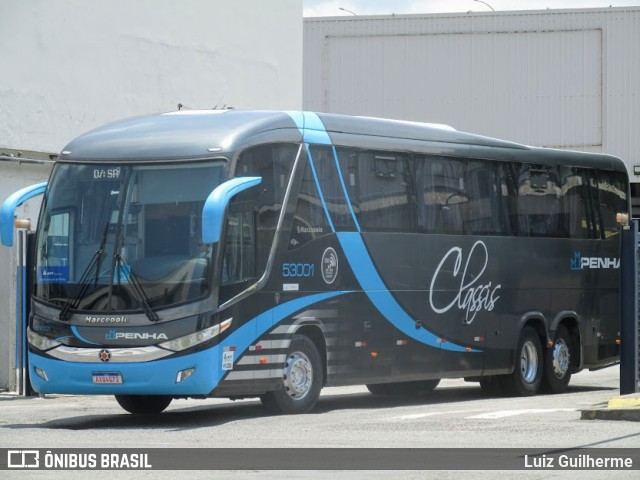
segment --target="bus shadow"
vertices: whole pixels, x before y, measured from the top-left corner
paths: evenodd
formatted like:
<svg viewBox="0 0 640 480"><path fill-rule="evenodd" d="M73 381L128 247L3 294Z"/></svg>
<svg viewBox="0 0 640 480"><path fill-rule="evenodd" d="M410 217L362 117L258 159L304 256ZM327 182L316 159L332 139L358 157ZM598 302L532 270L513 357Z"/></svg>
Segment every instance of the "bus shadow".
<svg viewBox="0 0 640 480"><path fill-rule="evenodd" d="M85 430L159 428L164 428L170 431L184 431L221 426L232 422L272 417L277 415L263 408L258 400L238 403L211 404L204 400L202 405L180 407L180 400L176 400L167 412L150 415L132 415L125 413L105 415L85 415L54 419L40 423L20 424L4 424L2 428L15 429L38 429ZM493 398L484 395L478 386L471 386L438 388L432 392L415 397L379 396L364 392L322 395L312 414L321 414L332 411L359 409L359 410L401 407L420 405L431 405L479 401ZM598 386L570 386L564 395L595 391L618 390L614 388Z"/></svg>
<svg viewBox="0 0 640 480"><path fill-rule="evenodd" d="M75 430L79 431L88 430L116 429L121 430L146 428L164 428L170 431L190 430L200 428L213 427L236 421L271 416L272 414L262 407L258 401L239 404L219 404L213 405L205 403L201 405L179 409L173 408L159 414L141 415L133 415L123 412L118 414L98 415L85 415L54 419L40 423L20 424L4 424L2 428L15 429L48 429Z"/></svg>
<svg viewBox="0 0 640 480"><path fill-rule="evenodd" d="M313 413L321 413L336 410L389 408L422 405L430 405L471 402L485 400L510 398L506 396L490 396L483 393L479 386L471 384L469 386L438 388L431 392L415 396L373 395L367 392L344 395L323 395ZM567 395L598 391L617 390L617 388L597 386L570 386L563 395ZM545 395L553 399L556 395Z"/></svg>

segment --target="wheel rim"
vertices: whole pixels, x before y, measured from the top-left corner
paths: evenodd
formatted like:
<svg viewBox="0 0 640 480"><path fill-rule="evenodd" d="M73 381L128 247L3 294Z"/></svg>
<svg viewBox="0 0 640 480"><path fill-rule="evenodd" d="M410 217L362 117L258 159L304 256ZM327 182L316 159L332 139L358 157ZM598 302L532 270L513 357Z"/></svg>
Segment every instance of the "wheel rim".
<svg viewBox="0 0 640 480"><path fill-rule="evenodd" d="M538 370L538 355L537 350L533 342L527 341L523 346L521 352L521 361L520 366L522 377L525 382L530 384L534 382L537 376Z"/></svg>
<svg viewBox="0 0 640 480"><path fill-rule="evenodd" d="M285 390L290 397L297 400L304 398L308 394L311 389L313 381L313 370L311 362L307 356L301 352L296 352L289 355L284 368L284 386Z"/></svg>
<svg viewBox="0 0 640 480"><path fill-rule="evenodd" d="M568 345L564 339L558 339L555 344L553 352L553 368L555 376L559 379L563 378L569 370L570 360L570 353Z"/></svg>

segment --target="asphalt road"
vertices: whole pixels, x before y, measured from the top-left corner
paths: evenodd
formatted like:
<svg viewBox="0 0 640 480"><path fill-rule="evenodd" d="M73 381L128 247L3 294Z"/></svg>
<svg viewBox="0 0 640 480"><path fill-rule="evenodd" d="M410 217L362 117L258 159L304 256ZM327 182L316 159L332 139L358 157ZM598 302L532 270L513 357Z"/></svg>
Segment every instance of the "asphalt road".
<svg viewBox="0 0 640 480"><path fill-rule="evenodd" d="M526 398L487 398L482 395L478 384L446 379L430 396L411 400L373 396L363 387L326 388L314 413L296 416L278 416L267 413L257 400L230 401L223 399L193 400L175 400L164 414L137 418L124 412L112 397L66 396L47 396L43 398L22 398L0 394L0 448L133 448L270 448L289 449L304 447L437 448L464 447L546 449L640 447L640 422L590 420L580 420L581 410L604 404L619 393L619 369L615 367L595 372L584 372L574 376L567 393L559 395L542 395ZM232 472L188 472L190 478L335 478L335 472L302 471L286 472L232 471ZM345 478L458 478L466 472L399 472L351 471L338 474ZM537 471L502 473L501 478L603 478L603 471ZM87 472L8 471L0 473L3 478L86 478ZM105 478L175 478L178 474L186 477L187 473L151 471L141 472L90 472ZM640 470L635 472L607 471L606 478L640 478ZM496 478L495 472L473 472L473 478Z"/></svg>

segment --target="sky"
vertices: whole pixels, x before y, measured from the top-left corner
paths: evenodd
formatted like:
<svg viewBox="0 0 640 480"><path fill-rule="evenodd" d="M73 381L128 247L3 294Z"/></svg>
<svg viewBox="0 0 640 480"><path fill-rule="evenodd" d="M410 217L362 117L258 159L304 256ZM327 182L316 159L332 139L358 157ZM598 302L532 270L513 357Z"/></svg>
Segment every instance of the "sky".
<svg viewBox="0 0 640 480"><path fill-rule="evenodd" d="M495 11L518 10L560 9L575 8L594 8L634 6L640 6L640 0L487 0L483 3L476 0L303 0L304 17L353 15L346 10L349 10L357 15L378 15L405 14L464 12L490 12L492 7Z"/></svg>

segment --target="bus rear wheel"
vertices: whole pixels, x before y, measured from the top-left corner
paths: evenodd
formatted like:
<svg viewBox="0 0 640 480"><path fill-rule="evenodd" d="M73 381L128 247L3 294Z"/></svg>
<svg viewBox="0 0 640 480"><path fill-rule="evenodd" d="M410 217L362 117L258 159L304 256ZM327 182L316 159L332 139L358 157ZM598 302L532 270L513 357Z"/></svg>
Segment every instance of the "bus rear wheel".
<svg viewBox="0 0 640 480"><path fill-rule="evenodd" d="M508 395L523 396L528 396L535 395L539 389L542 381L543 367L543 359L541 342L536 330L534 328L527 326L522 331L516 351L516 365L512 374L500 377L502 390Z"/></svg>
<svg viewBox="0 0 640 480"><path fill-rule="evenodd" d="M261 401L266 408L276 413L295 414L307 413L314 408L319 398L323 380L323 371L320 353L312 340L303 335L294 335L283 367L282 386L277 390L268 392L261 397Z"/></svg>
<svg viewBox="0 0 640 480"><path fill-rule="evenodd" d="M116 395L115 397L117 402L123 409L132 414L143 415L158 414L162 412L168 407L172 400L172 397L163 395Z"/></svg>
<svg viewBox="0 0 640 480"><path fill-rule="evenodd" d="M562 393L566 391L571 377L571 349L572 339L567 329L564 325L560 325L557 329L553 347L546 349L543 383L542 387L546 392L553 393Z"/></svg>

